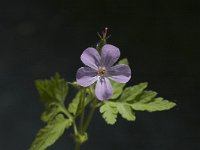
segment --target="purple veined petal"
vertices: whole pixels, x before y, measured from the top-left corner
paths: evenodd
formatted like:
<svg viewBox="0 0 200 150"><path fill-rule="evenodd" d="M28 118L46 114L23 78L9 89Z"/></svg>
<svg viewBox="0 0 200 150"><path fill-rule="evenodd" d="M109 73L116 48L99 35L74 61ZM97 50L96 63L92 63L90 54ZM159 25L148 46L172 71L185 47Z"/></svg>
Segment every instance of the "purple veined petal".
<svg viewBox="0 0 200 150"><path fill-rule="evenodd" d="M103 46L101 53L101 62L103 66L108 67L112 66L119 58L120 56L120 50L116 47L112 45L108 44L107 44Z"/></svg>
<svg viewBox="0 0 200 150"><path fill-rule="evenodd" d="M129 66L124 64L120 64L118 65L117 65L110 67L107 73L109 78L117 82L121 83L125 83L129 81L131 77L131 70Z"/></svg>
<svg viewBox="0 0 200 150"><path fill-rule="evenodd" d="M100 78L97 82L95 90L95 93L98 99L102 101L107 99L111 98L112 94L112 86L109 80L110 79L104 78Z"/></svg>
<svg viewBox="0 0 200 150"><path fill-rule="evenodd" d="M88 47L90 48L88 48L85 50L83 52L81 56L81 60L85 65L90 67L96 70L97 70L99 65L100 65L100 56L96 49L94 48Z"/></svg>
<svg viewBox="0 0 200 150"><path fill-rule="evenodd" d="M83 67L79 68L76 74L76 79L77 83L84 87L86 87L92 84L96 81L97 81L98 77L96 71L93 69L89 67Z"/></svg>

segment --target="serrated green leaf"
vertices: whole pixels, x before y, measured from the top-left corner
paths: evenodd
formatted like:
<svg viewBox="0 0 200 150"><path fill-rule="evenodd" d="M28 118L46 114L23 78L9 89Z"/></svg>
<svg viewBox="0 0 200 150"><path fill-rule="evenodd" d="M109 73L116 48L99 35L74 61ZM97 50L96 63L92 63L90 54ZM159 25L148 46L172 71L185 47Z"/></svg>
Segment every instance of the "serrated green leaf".
<svg viewBox="0 0 200 150"><path fill-rule="evenodd" d="M90 94L87 93L89 93L89 89L82 89L78 91L76 95L72 101L69 105L68 107L68 111L74 115L79 115L81 111L81 109L79 109L79 106L82 99L83 99L83 92L87 92L84 94L85 95L84 102L84 106L86 107L92 99L94 97Z"/></svg>
<svg viewBox="0 0 200 150"><path fill-rule="evenodd" d="M124 103L116 103L117 105L117 109L120 114L121 114L122 118L123 118L129 121L134 121L136 118L134 112L132 110L131 106L127 105Z"/></svg>
<svg viewBox="0 0 200 150"><path fill-rule="evenodd" d="M137 85L130 87L126 88L122 93L120 97L120 98L115 101L104 101L100 108L100 112L101 112L103 117L108 124L114 124L116 121L118 113L125 119L129 121L133 121L136 119L134 111L136 110L143 111L150 111L148 112L167 110L173 108L176 104L167 100L163 100L163 98L155 98L157 94L157 92L151 91L145 91L146 86L147 88L148 83L144 82L146 83L141 83Z"/></svg>
<svg viewBox="0 0 200 150"><path fill-rule="evenodd" d="M128 103L114 102L104 102L102 106L100 108L100 112L101 112L103 117L107 123L112 125L115 124L117 118L118 112L122 117L123 118L129 121L134 121L136 119L135 114L132 109L132 108Z"/></svg>
<svg viewBox="0 0 200 150"><path fill-rule="evenodd" d="M84 105L85 107L90 103L93 98L93 95L89 94L86 94L86 96L84 100Z"/></svg>
<svg viewBox="0 0 200 150"><path fill-rule="evenodd" d="M175 106L177 105L173 102L171 102L167 100L163 100L163 98L159 97L160 98L156 98L152 100L152 101L148 103L140 102L141 101L131 104L133 105L131 105L134 110L145 111L153 112L156 111L161 111L170 109L174 107Z"/></svg>
<svg viewBox="0 0 200 150"><path fill-rule="evenodd" d="M36 87L40 95L41 100L45 105L54 102L59 102L64 103L64 101L66 97L68 90L68 84L61 78L59 74L54 74L56 75L50 78L52 79L48 80L36 80Z"/></svg>
<svg viewBox="0 0 200 150"><path fill-rule="evenodd" d="M58 103L50 103L46 108L45 112L43 112L41 116L41 120L44 122L48 122L54 119L55 116L60 113L64 111L63 110L62 106Z"/></svg>
<svg viewBox="0 0 200 150"><path fill-rule="evenodd" d="M82 90L79 90L78 92L70 104L69 103L68 111L74 115L76 115L78 108L80 102L82 97Z"/></svg>
<svg viewBox="0 0 200 150"><path fill-rule="evenodd" d="M58 114L55 119L50 122L49 123L49 124L40 130L39 131L37 134L35 139L32 144L30 149L28 150L44 150L51 145L64 133L66 127L67 128L72 125L72 121L68 119L67 121L62 114Z"/></svg>
<svg viewBox="0 0 200 150"><path fill-rule="evenodd" d="M115 99L119 97L123 91L123 89L125 85L126 84L120 83L118 83L114 81L111 81L111 82L113 89L113 93L111 99Z"/></svg>
<svg viewBox="0 0 200 150"><path fill-rule="evenodd" d="M102 117L104 118L107 123L112 125L115 124L118 112L116 107L115 103L111 102L105 102L100 108L100 112L102 113Z"/></svg>
<svg viewBox="0 0 200 150"><path fill-rule="evenodd" d="M118 63L119 64L127 64L128 66L129 63L127 58L125 58L121 59Z"/></svg>
<svg viewBox="0 0 200 150"><path fill-rule="evenodd" d="M140 103L145 103L151 101L157 94L157 92L153 91L143 91L137 98L136 96L136 101L140 101Z"/></svg>
<svg viewBox="0 0 200 150"><path fill-rule="evenodd" d="M141 83L137 85L130 87L125 88L125 89L122 94L119 100L120 101L124 101L122 102L127 101L134 101L136 97L137 96L142 93L145 88L147 87L148 83L146 82L142 83Z"/></svg>

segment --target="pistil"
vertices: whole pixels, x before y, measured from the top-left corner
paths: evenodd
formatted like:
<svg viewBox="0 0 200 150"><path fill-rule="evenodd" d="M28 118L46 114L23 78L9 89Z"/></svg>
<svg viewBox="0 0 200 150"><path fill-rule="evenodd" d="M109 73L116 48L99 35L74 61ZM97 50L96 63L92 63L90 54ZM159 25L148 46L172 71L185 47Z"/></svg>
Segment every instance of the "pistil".
<svg viewBox="0 0 200 150"><path fill-rule="evenodd" d="M102 77L106 75L107 73L107 71L105 67L99 67L97 71L97 75Z"/></svg>

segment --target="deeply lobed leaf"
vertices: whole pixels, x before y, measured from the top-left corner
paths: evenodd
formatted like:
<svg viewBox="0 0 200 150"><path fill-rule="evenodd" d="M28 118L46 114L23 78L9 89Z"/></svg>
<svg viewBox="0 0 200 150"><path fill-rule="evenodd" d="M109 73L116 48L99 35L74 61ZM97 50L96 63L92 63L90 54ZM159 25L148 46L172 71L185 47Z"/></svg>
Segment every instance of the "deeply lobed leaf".
<svg viewBox="0 0 200 150"><path fill-rule="evenodd" d="M68 111L74 115L76 115L77 111L78 111L78 107L82 97L82 90L79 90L78 92L72 101L69 105L68 107Z"/></svg>
<svg viewBox="0 0 200 150"><path fill-rule="evenodd" d="M120 83L116 83L118 82L111 81L112 86L113 90L112 96L111 99L115 99L119 97L123 91L123 89L125 85L126 84Z"/></svg>
<svg viewBox="0 0 200 150"><path fill-rule="evenodd" d="M80 108L79 110L79 106L82 100L84 100L84 105L86 108L86 104L87 106L92 99L93 97L93 95L89 94L87 94L91 92L90 89L86 88L88 89L80 89L77 93L75 97L74 97L72 101L69 105L68 107L68 111L74 115L79 115L81 110ZM83 97L83 93L85 93L84 95L84 99Z"/></svg>
<svg viewBox="0 0 200 150"><path fill-rule="evenodd" d="M102 106L100 108L100 112L101 112L103 117L107 123L112 125L115 124L117 117L118 113L121 114L122 118L123 118L129 121L134 121L136 118L134 113L130 105L125 104L127 103L115 102L104 102Z"/></svg>
<svg viewBox="0 0 200 150"><path fill-rule="evenodd" d="M59 103L50 103L46 108L46 110L42 113L41 118L42 121L44 122L48 122L54 119L57 114L58 116L58 114L63 112L64 114L63 106Z"/></svg>
<svg viewBox="0 0 200 150"><path fill-rule="evenodd" d="M139 101L141 103L146 103L150 101L154 98L156 97L157 93L158 92L152 91L144 91L139 95L137 96L135 101L133 102L138 102Z"/></svg>
<svg viewBox="0 0 200 150"><path fill-rule="evenodd" d="M123 91L119 91L121 95L118 99L111 101L105 101L100 108L100 112L101 112L103 117L108 124L114 124L116 121L118 113L125 119L129 121L133 121L136 119L134 111L136 110L139 111L147 111L151 112L158 111L167 110L173 108L176 104L173 102L171 102L160 97L156 99L157 92L153 91L148 91L144 89L148 86L147 85L146 81L145 83L141 83L137 85L130 87L127 88Z"/></svg>
<svg viewBox="0 0 200 150"><path fill-rule="evenodd" d="M142 93L145 88L147 87L148 83L146 82L142 83L141 83L137 85L130 87L125 88L125 89L122 94L120 98L119 97L119 101L127 102L130 101L134 101L136 97L137 96Z"/></svg>
<svg viewBox="0 0 200 150"><path fill-rule="evenodd" d="M64 103L64 101L66 97L68 90L68 84L61 78L59 74L54 74L56 75L50 78L52 79L48 80L36 80L36 87L40 95L40 98L41 100L45 105L54 102L59 102Z"/></svg>
<svg viewBox="0 0 200 150"><path fill-rule="evenodd" d="M131 106L130 106L125 103L117 103L117 109L120 114L121 114L122 118L123 118L129 121L134 121L136 119L135 114L132 109Z"/></svg>
<svg viewBox="0 0 200 150"><path fill-rule="evenodd" d="M100 112L101 112L103 117L107 123L113 125L116 121L117 116L118 112L117 108L115 104L116 103L109 102L105 102L100 108Z"/></svg>
<svg viewBox="0 0 200 150"><path fill-rule="evenodd" d="M167 101L169 100L164 100L164 99L160 97L158 98L153 99L151 102L146 103L142 101L137 102L132 104L131 106L134 110L143 111L150 111L148 112L160 111L167 110L172 108L177 105L173 102Z"/></svg>
<svg viewBox="0 0 200 150"><path fill-rule="evenodd" d="M31 146L29 150L44 150L51 145L64 133L66 127L67 128L72 125L72 120L68 119L65 119L63 115L62 114L58 114L55 119L50 122L44 128L40 129L36 136L36 137Z"/></svg>

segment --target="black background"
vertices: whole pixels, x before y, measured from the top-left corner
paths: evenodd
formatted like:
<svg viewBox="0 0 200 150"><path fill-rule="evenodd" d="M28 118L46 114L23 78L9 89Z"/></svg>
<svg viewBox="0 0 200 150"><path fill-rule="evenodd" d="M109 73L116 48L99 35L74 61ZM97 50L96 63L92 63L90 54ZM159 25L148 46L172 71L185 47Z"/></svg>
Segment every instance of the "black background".
<svg viewBox="0 0 200 150"><path fill-rule="evenodd" d="M80 60L80 55L84 49L90 46L94 46L98 40L96 32L100 31L106 26L108 26L111 37L108 42L120 48L123 57L128 57L132 71L132 77L130 85L145 81L149 81L149 89L157 91L159 95L176 102L177 107L169 111L151 113L143 112L137 112L137 118L136 122L129 122L119 119L116 125L112 126L107 126L97 110L89 132L89 141L81 149L86 150L180 150L195 150L200 149L200 124L199 107L200 71L199 66L200 34L200 2L196 1L137 1L103 0L99 1L91 0L80 1L76 0L43 0L39 1L31 0L8 0L0 2L0 119L0 150L27 150L33 140L36 133L43 125L39 118L42 111L43 107L38 98L38 94L34 86L34 80L44 78L48 78L56 72L58 72L67 80L71 81L75 80L75 74L77 69L83 65ZM48 150L69 150L73 149L73 140L66 134Z"/></svg>

